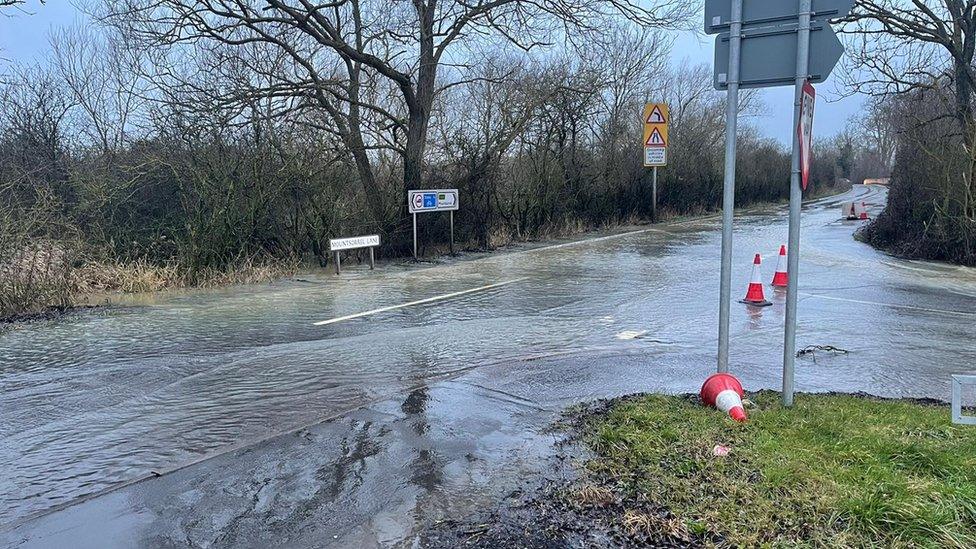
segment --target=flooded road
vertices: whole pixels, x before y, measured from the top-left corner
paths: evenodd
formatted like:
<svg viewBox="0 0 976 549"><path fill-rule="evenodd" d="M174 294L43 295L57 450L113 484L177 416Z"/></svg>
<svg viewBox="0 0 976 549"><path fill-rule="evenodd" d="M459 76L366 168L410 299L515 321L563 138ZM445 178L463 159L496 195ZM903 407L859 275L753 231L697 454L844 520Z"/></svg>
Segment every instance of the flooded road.
<svg viewBox="0 0 976 549"><path fill-rule="evenodd" d="M436 432L455 442L459 432L481 433L499 445L488 454L512 452L529 464L539 442L527 434L525 410L555 411L570 402L645 390L691 390L714 365L720 236L715 217L447 261L417 265L381 265L375 272L353 267L338 278L320 273L273 284L157 296L154 302L101 308L0 333L0 507L2 525L158 471L163 472L331 418L336 421L310 428L300 445L317 445L319 467L333 471L386 447L391 471L403 466L410 482L428 491L450 485L450 474L429 475L416 451L396 452L395 432L437 441ZM852 351L848 355L798 359L797 390L863 390L881 395L948 398L949 374L971 370L976 361L976 270L888 257L850 238L861 222L841 221L839 205L849 196L820 200L804 207L797 347L830 345ZM783 295L769 294L774 306L759 310L733 303L731 366L750 389L777 384L782 361ZM745 293L754 253L764 254L764 281L772 280L778 246L787 239L786 209L737 215L733 277L734 299ZM351 542L389 542L408 529L375 509L366 505L359 514L330 519L337 532L346 532L356 516L371 517L371 532L391 528L390 537L345 539ZM877 214L884 200L884 189L857 187L851 192ZM286 464L296 449L274 449L260 463ZM197 466L212 476L231 463L222 456ZM435 444L426 450L431 461L438 453L479 454L462 446L442 451ZM229 475L221 489L231 493L252 474ZM482 410L484 390L469 399L473 387L490 387L494 410ZM176 474L159 482L193 482ZM76 521L90 521L81 508ZM394 426L380 429L382 417Z"/></svg>

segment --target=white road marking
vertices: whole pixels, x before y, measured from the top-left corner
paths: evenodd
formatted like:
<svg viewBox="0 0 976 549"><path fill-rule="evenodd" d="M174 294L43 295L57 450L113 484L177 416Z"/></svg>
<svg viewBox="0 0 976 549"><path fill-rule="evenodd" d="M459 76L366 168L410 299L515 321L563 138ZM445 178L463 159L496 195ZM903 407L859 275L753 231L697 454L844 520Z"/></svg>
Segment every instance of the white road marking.
<svg viewBox="0 0 976 549"><path fill-rule="evenodd" d="M528 277L523 277L489 285L432 297L391 306L384 307L331 319L317 322L313 325L319 326L331 324L393 310L444 300L464 295L496 288L523 281L528 279Z"/></svg>
<svg viewBox="0 0 976 549"><path fill-rule="evenodd" d="M615 234L578 240L557 244L543 246L509 253L504 255L516 255L548 251L567 247L590 244L598 242L621 238L651 232L657 232L667 234L672 234L662 228L654 227L649 228L641 229Z"/></svg>
<svg viewBox="0 0 976 549"><path fill-rule="evenodd" d="M886 303L852 299L801 292L798 294L808 297L853 303L886 307L892 308L944 314L971 317L976 317L976 312L972 312L927 308L904 305Z"/></svg>

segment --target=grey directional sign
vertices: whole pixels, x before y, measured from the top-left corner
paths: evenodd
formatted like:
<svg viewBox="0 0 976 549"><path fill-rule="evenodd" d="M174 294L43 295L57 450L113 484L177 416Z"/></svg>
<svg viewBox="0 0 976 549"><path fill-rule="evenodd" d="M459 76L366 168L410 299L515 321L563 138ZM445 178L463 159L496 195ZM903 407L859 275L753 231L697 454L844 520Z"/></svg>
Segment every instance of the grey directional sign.
<svg viewBox="0 0 976 549"><path fill-rule="evenodd" d="M796 80L797 26L795 22L781 23L776 26L760 27L743 30L741 46L740 77L740 87L744 89L793 85ZM830 25L822 23L812 23L810 32L809 73L811 82L818 83L826 79L844 52L844 48ZM727 72L729 64L729 33L722 33L716 37L714 64L714 85L717 90L727 90Z"/></svg>
<svg viewBox="0 0 976 549"><path fill-rule="evenodd" d="M743 0L743 28L772 25L786 21L796 21L798 17L798 2L794 1L774 0ZM729 30L731 19L731 8L732 0L706 0L704 7L705 11L705 32L710 35ZM812 21L825 21L829 19L845 16L853 8L854 0L812 0Z"/></svg>

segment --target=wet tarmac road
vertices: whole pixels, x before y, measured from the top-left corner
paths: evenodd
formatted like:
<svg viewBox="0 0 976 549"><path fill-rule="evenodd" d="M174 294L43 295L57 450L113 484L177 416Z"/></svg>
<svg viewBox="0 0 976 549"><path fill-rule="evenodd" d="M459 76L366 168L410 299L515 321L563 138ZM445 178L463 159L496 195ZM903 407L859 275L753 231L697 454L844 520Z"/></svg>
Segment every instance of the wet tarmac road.
<svg viewBox="0 0 976 549"><path fill-rule="evenodd" d="M156 303L99 310L0 334L0 458L6 465L0 478L0 544L55 547L60 542L93 546L317 545L332 539L337 545L407 544L422 524L473 508L540 472L553 439L544 430L558 411L571 402L646 390L692 391L714 364L719 235L715 218L424 266L385 266L378 271L352 270L338 281L325 275L271 285L164 296ZM969 370L976 361L976 273L970 269L892 259L850 239L857 222L840 221L838 204L844 197L811 203L804 212L798 345L827 344L852 350L851 355L798 360L798 390L864 390L882 395L948 397L948 374ZM772 296L775 306L759 310L733 304L732 366L750 388L777 386L781 364L783 296ZM777 247L786 237L785 209L738 217L733 288L744 293L754 252L765 254L764 278L771 279ZM167 471L219 452L221 456L39 518L25 517L146 475L149 470ZM507 285L316 327L316 322L499 283ZM857 187L853 193L880 206L883 190Z"/></svg>

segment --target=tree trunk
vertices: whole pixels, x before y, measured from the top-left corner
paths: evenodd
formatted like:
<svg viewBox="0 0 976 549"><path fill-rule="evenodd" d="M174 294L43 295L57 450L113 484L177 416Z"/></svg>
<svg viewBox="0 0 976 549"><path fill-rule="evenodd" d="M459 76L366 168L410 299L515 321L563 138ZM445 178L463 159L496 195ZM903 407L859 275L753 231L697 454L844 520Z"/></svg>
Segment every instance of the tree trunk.
<svg viewBox="0 0 976 549"><path fill-rule="evenodd" d="M420 25L420 50L418 74L413 101L408 101L408 124L404 160L403 191L413 188L421 188L424 156L428 129L434 96L437 62L435 58L433 29L434 23L434 15L436 0L432 0L429 6L420 1L416 3Z"/></svg>
<svg viewBox="0 0 976 549"><path fill-rule="evenodd" d="M401 198L401 204L405 204L407 190L423 188L423 169L427 135L434 96L437 64L434 47L434 15L437 0L431 0L430 6L420 1L414 1L420 23L420 50L418 74L415 89L411 90L405 86L401 86L406 100L408 115L406 134L406 141L403 158L403 174L402 187L398 194ZM407 226L409 217L406 206L400 206L396 226Z"/></svg>
<svg viewBox="0 0 976 549"><path fill-rule="evenodd" d="M962 133L967 154L970 159L968 173L962 184L961 194L959 202L962 215L969 219L976 218L975 206L972 200L976 193L976 165L974 161L976 157L976 123L974 123L974 116L972 103L974 90L969 77L969 67L962 60L955 60L955 103L956 117Z"/></svg>

